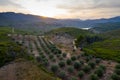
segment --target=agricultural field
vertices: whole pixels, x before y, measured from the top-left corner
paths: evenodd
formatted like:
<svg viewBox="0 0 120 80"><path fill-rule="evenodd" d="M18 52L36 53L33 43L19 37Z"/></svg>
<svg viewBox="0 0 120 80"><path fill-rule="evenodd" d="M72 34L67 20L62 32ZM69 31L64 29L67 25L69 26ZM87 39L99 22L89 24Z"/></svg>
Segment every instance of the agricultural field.
<svg viewBox="0 0 120 80"><path fill-rule="evenodd" d="M116 62L108 60L104 60L100 58L91 55L85 54L87 53L82 52L78 54L73 54L67 55L69 54L65 53L61 50L53 43L47 39L43 36L27 35L16 34L12 34L10 35L15 42L20 45L23 45L27 50L28 54L33 55L38 63L40 63L43 67L44 65L45 70L51 72L56 76L62 79L63 80L119 80L119 72L115 72L116 68L114 67L117 65L117 70L119 70L119 66Z"/></svg>

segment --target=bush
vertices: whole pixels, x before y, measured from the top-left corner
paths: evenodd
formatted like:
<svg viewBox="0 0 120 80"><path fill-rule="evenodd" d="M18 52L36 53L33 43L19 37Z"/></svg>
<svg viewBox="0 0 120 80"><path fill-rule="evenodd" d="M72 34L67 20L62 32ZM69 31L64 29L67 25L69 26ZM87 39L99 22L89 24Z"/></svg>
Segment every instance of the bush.
<svg viewBox="0 0 120 80"><path fill-rule="evenodd" d="M73 61L77 60L76 59L76 56L72 56L71 59Z"/></svg>
<svg viewBox="0 0 120 80"><path fill-rule="evenodd" d="M96 58L96 63L99 64L101 60L100 58Z"/></svg>
<svg viewBox="0 0 120 80"><path fill-rule="evenodd" d="M61 61L60 63L59 61L59 66L61 67L65 67L65 62Z"/></svg>
<svg viewBox="0 0 120 80"><path fill-rule="evenodd" d="M41 55L42 58L46 58L46 56L45 55Z"/></svg>
<svg viewBox="0 0 120 80"><path fill-rule="evenodd" d="M68 55L65 53L62 54L64 58L65 57Z"/></svg>
<svg viewBox="0 0 120 80"><path fill-rule="evenodd" d="M91 75L90 76L90 80L99 80L97 75L93 74Z"/></svg>
<svg viewBox="0 0 120 80"><path fill-rule="evenodd" d="M101 68L105 71L106 69L107 68L103 65L98 66Z"/></svg>
<svg viewBox="0 0 120 80"><path fill-rule="evenodd" d="M72 61L69 59L68 58L66 62L68 65L72 64Z"/></svg>
<svg viewBox="0 0 120 80"><path fill-rule="evenodd" d="M80 55L78 55L77 58L78 59L82 56Z"/></svg>
<svg viewBox="0 0 120 80"><path fill-rule="evenodd" d="M89 65L85 65L83 69L84 72L86 73L90 72L91 67Z"/></svg>
<svg viewBox="0 0 120 80"><path fill-rule="evenodd" d="M71 66L68 67L68 72L71 73L75 72L74 71L74 68Z"/></svg>
<svg viewBox="0 0 120 80"><path fill-rule="evenodd" d="M114 67L117 69L120 69L120 64L118 64Z"/></svg>
<svg viewBox="0 0 120 80"><path fill-rule="evenodd" d="M79 71L78 73L78 77L81 78L84 76L84 72L83 71Z"/></svg>
<svg viewBox="0 0 120 80"><path fill-rule="evenodd" d="M95 72L95 75L96 73L98 77L102 77L104 72L104 70L103 69L99 67Z"/></svg>
<svg viewBox="0 0 120 80"><path fill-rule="evenodd" d="M114 75L113 73L111 77L112 79L113 80L119 80L120 78L120 76L114 73Z"/></svg>
<svg viewBox="0 0 120 80"><path fill-rule="evenodd" d="M43 60L42 59L39 55L37 58L36 56L36 60L39 62Z"/></svg>
<svg viewBox="0 0 120 80"><path fill-rule="evenodd" d="M63 59L62 55L59 59L62 60L63 60Z"/></svg>
<svg viewBox="0 0 120 80"><path fill-rule="evenodd" d="M59 73L59 77L63 79L66 77L65 71L64 73L63 71Z"/></svg>
<svg viewBox="0 0 120 80"><path fill-rule="evenodd" d="M88 65L92 67L90 68L95 68L95 63L93 62L89 62Z"/></svg>
<svg viewBox="0 0 120 80"><path fill-rule="evenodd" d="M85 59L87 63L90 59L90 58L88 55Z"/></svg>
<svg viewBox="0 0 120 80"><path fill-rule="evenodd" d="M44 66L48 66L49 65L48 61L44 61L43 64Z"/></svg>
<svg viewBox="0 0 120 80"><path fill-rule="evenodd" d="M119 75L120 75L120 69L115 69L115 71L114 72Z"/></svg>
<svg viewBox="0 0 120 80"><path fill-rule="evenodd" d="M55 57L53 55L49 55L49 58L52 59Z"/></svg>
<svg viewBox="0 0 120 80"><path fill-rule="evenodd" d="M81 60L80 63L81 64L83 65L84 63L85 62Z"/></svg>
<svg viewBox="0 0 120 80"><path fill-rule="evenodd" d="M54 62L56 62L56 59L54 58L51 60Z"/></svg>
<svg viewBox="0 0 120 80"><path fill-rule="evenodd" d="M54 73L58 71L58 66L56 65L52 65L51 67L51 71L55 72Z"/></svg>
<svg viewBox="0 0 120 80"><path fill-rule="evenodd" d="M74 68L77 69L78 69L82 66L81 65L79 62L75 62L74 64Z"/></svg>
<svg viewBox="0 0 120 80"><path fill-rule="evenodd" d="M71 79L69 80L77 80L77 78L75 77L71 77Z"/></svg>
<svg viewBox="0 0 120 80"><path fill-rule="evenodd" d="M59 54L57 54L58 59L61 55Z"/></svg>

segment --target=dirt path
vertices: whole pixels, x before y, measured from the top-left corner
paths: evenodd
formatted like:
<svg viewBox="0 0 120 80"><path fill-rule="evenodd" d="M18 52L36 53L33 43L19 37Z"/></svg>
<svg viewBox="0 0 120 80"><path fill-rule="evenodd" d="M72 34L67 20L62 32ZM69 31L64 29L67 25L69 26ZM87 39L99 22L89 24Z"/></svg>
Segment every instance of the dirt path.
<svg viewBox="0 0 120 80"><path fill-rule="evenodd" d="M39 56L39 53L34 42L35 40L35 36L30 36L32 40L31 39L31 44L33 48L33 53L35 57Z"/></svg>
<svg viewBox="0 0 120 80"><path fill-rule="evenodd" d="M16 65L12 63L8 65L1 68L0 69L0 80L16 80L15 67Z"/></svg>

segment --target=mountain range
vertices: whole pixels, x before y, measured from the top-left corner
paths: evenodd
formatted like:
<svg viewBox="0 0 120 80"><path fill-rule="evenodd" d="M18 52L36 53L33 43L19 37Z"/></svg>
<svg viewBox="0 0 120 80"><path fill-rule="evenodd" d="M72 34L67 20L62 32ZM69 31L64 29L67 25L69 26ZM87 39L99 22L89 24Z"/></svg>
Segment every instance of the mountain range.
<svg viewBox="0 0 120 80"><path fill-rule="evenodd" d="M92 27L97 27L104 24L113 23L120 23L120 16L115 17L106 19L100 19L88 20L72 19L58 19L46 17L34 15L28 14L19 13L9 12L3 12L5 13L0 13L0 26L8 26L17 28L22 29L33 29L33 28L37 30L38 29L42 30L43 31L47 31L55 28L64 27L70 27L85 28L93 28L92 30L94 29L95 31L95 28Z"/></svg>

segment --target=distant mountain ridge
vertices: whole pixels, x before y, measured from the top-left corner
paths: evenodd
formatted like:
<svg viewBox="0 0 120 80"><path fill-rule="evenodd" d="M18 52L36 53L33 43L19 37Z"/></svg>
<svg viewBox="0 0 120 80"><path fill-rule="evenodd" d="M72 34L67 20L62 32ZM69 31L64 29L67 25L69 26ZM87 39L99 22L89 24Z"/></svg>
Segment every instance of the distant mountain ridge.
<svg viewBox="0 0 120 80"><path fill-rule="evenodd" d="M107 19L100 19L88 20L72 19L57 19L51 18L40 16L28 14L17 13L11 12L6 12L4 13L0 13L0 26L11 26L17 28L33 28L33 27L37 29L41 29L47 31L47 29L44 28L48 28L48 30L54 29L54 28L65 27L74 27L81 28L96 27L97 24L103 23L120 22L120 16L115 17Z"/></svg>

